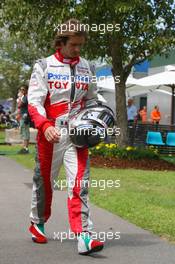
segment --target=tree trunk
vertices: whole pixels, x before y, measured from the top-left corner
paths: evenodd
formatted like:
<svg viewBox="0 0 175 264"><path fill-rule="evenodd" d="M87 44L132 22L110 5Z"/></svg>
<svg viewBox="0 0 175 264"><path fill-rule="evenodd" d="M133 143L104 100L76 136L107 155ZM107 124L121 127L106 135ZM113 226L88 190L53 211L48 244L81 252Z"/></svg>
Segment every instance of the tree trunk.
<svg viewBox="0 0 175 264"><path fill-rule="evenodd" d="M121 147L124 147L128 145L128 129L127 120L126 101L125 88L125 84L121 82L121 83L117 85L116 83L115 88L115 95L116 109L116 113L117 127L121 128L120 129L120 135L116 137L117 144Z"/></svg>
<svg viewBox="0 0 175 264"><path fill-rule="evenodd" d="M117 127L120 128L120 135L116 136L116 140L117 144L121 147L124 147L128 145L128 130L127 119L126 100L126 96L125 92L126 88L124 76L124 72L122 64L122 56L121 51L120 44L118 41L112 48L112 52L111 50L112 57L113 73L113 77L118 76L120 76L120 83L115 83L115 95L116 111L116 115Z"/></svg>

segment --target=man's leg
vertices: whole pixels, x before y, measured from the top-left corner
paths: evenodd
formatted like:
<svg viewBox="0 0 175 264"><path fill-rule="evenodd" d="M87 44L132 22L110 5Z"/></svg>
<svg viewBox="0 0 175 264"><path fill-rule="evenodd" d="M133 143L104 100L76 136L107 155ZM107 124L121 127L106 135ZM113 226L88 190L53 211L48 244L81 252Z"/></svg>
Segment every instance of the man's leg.
<svg viewBox="0 0 175 264"><path fill-rule="evenodd" d="M28 145L29 147L30 134L30 130L28 129L30 129L28 124L25 124L23 120L21 120L20 123L20 131L21 137L23 140L23 144L22 149L17 153L20 154L28 154L29 152Z"/></svg>
<svg viewBox="0 0 175 264"><path fill-rule="evenodd" d="M52 190L51 182L50 178L52 161L53 153L53 144L49 143L41 133L38 134L38 139L36 153L36 164L34 172L33 181L32 199L31 204L31 210L30 217L32 224L29 229L32 234L32 238L34 242L41 243L46 243L47 239L44 232L44 224L50 216L51 212Z"/></svg>
<svg viewBox="0 0 175 264"><path fill-rule="evenodd" d="M27 151L28 149L30 137L30 126L27 124L25 124L25 134L24 139L23 146Z"/></svg>
<svg viewBox="0 0 175 264"><path fill-rule="evenodd" d="M90 219L90 215L88 203L89 171L89 166L88 149L86 148L82 149L71 146L66 151L64 157L64 163L68 184L68 205L69 221L72 232L79 233L83 231L89 231L92 227L92 223Z"/></svg>
<svg viewBox="0 0 175 264"><path fill-rule="evenodd" d="M52 190L51 186L51 182L50 178L52 161L53 153L53 144L49 143L45 138L44 135L40 135L38 138L36 157L36 166L34 171L33 182L32 201L30 218L31 216L31 221L38 224L45 223L48 219L50 217L51 211Z"/></svg>
<svg viewBox="0 0 175 264"><path fill-rule="evenodd" d="M30 217L33 224L30 228L30 232L35 235L33 241L40 243L46 243L47 241L44 231L44 224L49 218L51 214L51 208L52 196L54 184L54 180L57 176L62 163L63 151L61 147L62 145L61 143L55 144L51 144L45 139L44 135L39 133L38 138L37 150L36 159L36 164L35 171L33 179L33 188L32 197L31 212Z"/></svg>
<svg viewBox="0 0 175 264"><path fill-rule="evenodd" d="M28 139L24 139L23 146L23 148L28 149L29 144L29 140Z"/></svg>
<svg viewBox="0 0 175 264"><path fill-rule="evenodd" d="M93 252L102 251L104 243L97 240L92 239L91 233L93 226L92 222L90 218L90 213L88 203L88 198L89 176L89 164L88 149L86 148L80 149L82 148L76 148L72 146L65 152L64 159L64 163L66 171L68 183L68 205L69 221L72 232L77 233L78 245L78 253L83 255L87 255Z"/></svg>

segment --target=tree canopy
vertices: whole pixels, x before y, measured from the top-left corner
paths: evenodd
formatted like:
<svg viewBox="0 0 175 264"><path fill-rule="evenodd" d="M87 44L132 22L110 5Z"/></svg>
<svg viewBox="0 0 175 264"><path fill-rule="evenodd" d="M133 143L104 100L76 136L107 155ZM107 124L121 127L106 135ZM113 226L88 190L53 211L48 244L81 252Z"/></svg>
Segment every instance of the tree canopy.
<svg viewBox="0 0 175 264"><path fill-rule="evenodd" d="M84 24L89 26L89 34L88 41L85 47L83 55L89 59L95 59L99 58L104 59L112 64L113 72L113 77L120 75L120 84L116 84L116 113L117 123L122 132L119 142L123 145L127 144L127 123L126 108L125 85L127 78L131 71L133 65L138 62L146 59L150 59L156 55L169 54L170 50L175 47L175 4L173 0L134 0L131 2L107 0L99 0L95 1L89 0L75 0L45 1L2 0L0 10L2 14L0 22L2 28L6 28L13 40L11 44L12 50L8 52L9 58L13 58L17 61L31 65L34 60L39 57L45 56L53 52L52 46L52 42L57 26L72 17L79 19Z"/></svg>

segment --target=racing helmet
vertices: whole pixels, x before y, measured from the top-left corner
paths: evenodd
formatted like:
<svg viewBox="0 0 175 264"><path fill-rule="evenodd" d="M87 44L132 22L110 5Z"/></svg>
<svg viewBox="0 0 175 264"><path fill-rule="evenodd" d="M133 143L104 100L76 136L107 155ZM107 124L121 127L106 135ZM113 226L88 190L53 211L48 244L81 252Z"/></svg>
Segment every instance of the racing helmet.
<svg viewBox="0 0 175 264"><path fill-rule="evenodd" d="M92 105L80 110L71 117L68 121L69 132L70 138L72 142L75 146L80 148L85 147L92 147L107 139L107 129L109 128L113 128L115 122L114 118L114 114L111 108L105 105Z"/></svg>

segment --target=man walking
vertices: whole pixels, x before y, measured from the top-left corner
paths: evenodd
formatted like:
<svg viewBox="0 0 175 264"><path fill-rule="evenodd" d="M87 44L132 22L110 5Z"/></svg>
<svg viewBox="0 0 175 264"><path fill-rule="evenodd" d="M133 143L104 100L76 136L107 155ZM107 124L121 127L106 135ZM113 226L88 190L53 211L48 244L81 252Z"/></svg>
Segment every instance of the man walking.
<svg viewBox="0 0 175 264"><path fill-rule="evenodd" d="M89 165L88 148L76 148L71 142L68 133L61 134L61 128L67 128L68 115L73 111L83 108L89 100L97 100L96 87L90 80L93 74L92 69L87 61L80 57L80 51L86 40L86 32L80 29L80 22L74 19L71 19L63 24L62 31L57 33L54 44L56 53L44 59L37 61L34 67L29 86L28 101L29 99L29 111L31 118L34 122L35 126L38 130L37 143L37 149L35 173L33 179L33 185L31 211L30 217L31 221L31 225L29 229L32 234L33 241L39 243L46 243L47 239L45 233L44 226L51 214L51 206L54 181L58 175L59 170L63 162L65 168L68 184L68 198L67 202L71 231L76 234L78 241L78 250L79 254L87 254L101 250L103 247L103 243L97 240L93 240L90 232L92 229L92 223L89 210L88 200ZM80 184L83 180L83 185Z"/></svg>

